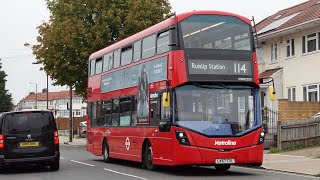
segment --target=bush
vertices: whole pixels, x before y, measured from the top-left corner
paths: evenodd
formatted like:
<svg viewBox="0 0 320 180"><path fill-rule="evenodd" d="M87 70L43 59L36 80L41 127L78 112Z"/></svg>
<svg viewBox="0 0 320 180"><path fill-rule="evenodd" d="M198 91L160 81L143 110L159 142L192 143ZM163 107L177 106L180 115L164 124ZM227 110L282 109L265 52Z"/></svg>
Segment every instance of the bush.
<svg viewBox="0 0 320 180"><path fill-rule="evenodd" d="M269 153L278 153L282 151L278 148L274 147L270 147L269 149Z"/></svg>

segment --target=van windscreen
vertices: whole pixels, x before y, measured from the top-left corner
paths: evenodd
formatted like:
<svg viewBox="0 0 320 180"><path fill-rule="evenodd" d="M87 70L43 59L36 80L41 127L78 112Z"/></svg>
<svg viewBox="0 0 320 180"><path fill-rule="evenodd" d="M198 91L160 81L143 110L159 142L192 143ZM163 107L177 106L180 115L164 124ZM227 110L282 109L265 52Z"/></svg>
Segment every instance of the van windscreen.
<svg viewBox="0 0 320 180"><path fill-rule="evenodd" d="M35 133L46 132L52 130L53 126L53 119L49 112L24 112L22 113L17 113L7 114L4 118L4 126L3 130L7 133L13 134L26 133Z"/></svg>

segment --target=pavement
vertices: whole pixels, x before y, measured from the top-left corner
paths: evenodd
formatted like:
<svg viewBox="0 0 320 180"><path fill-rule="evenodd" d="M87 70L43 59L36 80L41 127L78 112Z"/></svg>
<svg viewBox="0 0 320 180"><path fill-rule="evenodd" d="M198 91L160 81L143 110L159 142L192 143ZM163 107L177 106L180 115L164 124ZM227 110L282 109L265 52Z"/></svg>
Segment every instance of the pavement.
<svg viewBox="0 0 320 180"><path fill-rule="evenodd" d="M76 135L75 136L72 141L73 142L68 141L70 140L69 137L70 136L59 136L59 140L60 144L66 145L77 146L82 146L86 145L86 138L81 138Z"/></svg>
<svg viewBox="0 0 320 180"><path fill-rule="evenodd" d="M293 151L283 152L275 154L270 154L268 150L264 151L264 161L262 167L267 170L278 171L306 175L316 176L320 176L320 147L314 147L312 148L307 148L299 150ZM69 136L59 136L60 144L64 145L75 146L86 146L86 138L80 138L76 136L74 137L72 142L69 142Z"/></svg>
<svg viewBox="0 0 320 180"><path fill-rule="evenodd" d="M316 176L320 177L320 147L314 147L312 148L305 148L300 150L284 152L273 154L268 153L268 151L265 151L264 156L264 161L262 167L269 170L273 170L277 171L294 173L301 174Z"/></svg>

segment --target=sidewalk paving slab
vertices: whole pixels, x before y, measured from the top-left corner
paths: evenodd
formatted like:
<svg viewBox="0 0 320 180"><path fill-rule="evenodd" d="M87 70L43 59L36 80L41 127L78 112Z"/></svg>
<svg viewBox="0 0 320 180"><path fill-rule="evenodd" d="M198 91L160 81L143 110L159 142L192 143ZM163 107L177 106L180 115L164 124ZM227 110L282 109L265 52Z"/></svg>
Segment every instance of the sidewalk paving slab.
<svg viewBox="0 0 320 180"><path fill-rule="evenodd" d="M318 158L304 156L300 156L283 154L271 154L265 153L264 156L264 161L262 166L266 169L293 173L311 175L316 175L320 174L320 159Z"/></svg>

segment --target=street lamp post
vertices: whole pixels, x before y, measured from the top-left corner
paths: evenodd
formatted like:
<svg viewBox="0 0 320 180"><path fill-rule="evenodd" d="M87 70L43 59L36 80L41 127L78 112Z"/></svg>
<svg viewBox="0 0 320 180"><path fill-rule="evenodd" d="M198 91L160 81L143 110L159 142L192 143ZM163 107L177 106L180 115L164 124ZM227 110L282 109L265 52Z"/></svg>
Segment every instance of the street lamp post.
<svg viewBox="0 0 320 180"><path fill-rule="evenodd" d="M48 90L49 86L49 76L47 72L46 74L47 78L46 87L47 85L46 90L47 88L46 95L46 101L47 111L49 108L49 103L48 98L49 88ZM32 64L40 64L37 62L32 62Z"/></svg>

